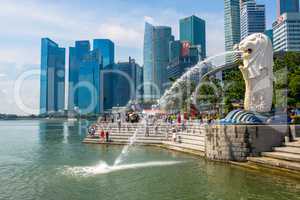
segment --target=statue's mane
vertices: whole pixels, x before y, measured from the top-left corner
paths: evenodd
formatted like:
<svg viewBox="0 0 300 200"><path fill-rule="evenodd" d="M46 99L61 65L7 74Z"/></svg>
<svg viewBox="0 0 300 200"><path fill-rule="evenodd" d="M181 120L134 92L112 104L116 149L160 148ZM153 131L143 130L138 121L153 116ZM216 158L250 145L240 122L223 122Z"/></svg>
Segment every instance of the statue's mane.
<svg viewBox="0 0 300 200"><path fill-rule="evenodd" d="M268 38L268 37L262 34L258 33L257 42L256 40L258 48L253 51L253 53L250 58L247 64L249 66L244 66L248 69L249 73L249 78L254 78L259 77L264 69L269 70L271 65L271 68L273 68L273 51L271 42Z"/></svg>

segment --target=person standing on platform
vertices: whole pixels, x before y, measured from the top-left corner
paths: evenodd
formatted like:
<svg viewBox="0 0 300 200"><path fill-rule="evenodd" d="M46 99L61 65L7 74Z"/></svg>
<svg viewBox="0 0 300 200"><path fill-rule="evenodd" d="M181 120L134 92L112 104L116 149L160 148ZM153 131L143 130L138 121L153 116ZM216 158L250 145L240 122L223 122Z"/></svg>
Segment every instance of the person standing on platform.
<svg viewBox="0 0 300 200"><path fill-rule="evenodd" d="M109 131L107 131L105 135L106 139L107 144L110 140L109 139Z"/></svg>

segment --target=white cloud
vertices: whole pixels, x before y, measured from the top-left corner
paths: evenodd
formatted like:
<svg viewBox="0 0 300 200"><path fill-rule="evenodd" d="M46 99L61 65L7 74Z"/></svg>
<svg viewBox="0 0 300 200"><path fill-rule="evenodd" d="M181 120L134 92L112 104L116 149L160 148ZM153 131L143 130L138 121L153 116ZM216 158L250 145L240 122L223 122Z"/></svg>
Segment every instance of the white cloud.
<svg viewBox="0 0 300 200"><path fill-rule="evenodd" d="M207 42L206 40L207 46L207 54L208 56L212 56L218 53L221 53L225 51L225 45L224 26L224 17L222 12L218 13L207 13L199 14L200 17L206 20L206 36Z"/></svg>
<svg viewBox="0 0 300 200"><path fill-rule="evenodd" d="M119 45L121 46L128 47L142 48L143 32L137 30L139 29L135 28L131 28L121 24L108 24L104 23L99 26L97 34L100 38L109 38Z"/></svg>
<svg viewBox="0 0 300 200"><path fill-rule="evenodd" d="M0 73L0 78L7 77L7 75L3 73Z"/></svg>
<svg viewBox="0 0 300 200"><path fill-rule="evenodd" d="M148 16L144 16L144 21L150 23L150 24L154 24L155 22L153 18L153 17Z"/></svg>

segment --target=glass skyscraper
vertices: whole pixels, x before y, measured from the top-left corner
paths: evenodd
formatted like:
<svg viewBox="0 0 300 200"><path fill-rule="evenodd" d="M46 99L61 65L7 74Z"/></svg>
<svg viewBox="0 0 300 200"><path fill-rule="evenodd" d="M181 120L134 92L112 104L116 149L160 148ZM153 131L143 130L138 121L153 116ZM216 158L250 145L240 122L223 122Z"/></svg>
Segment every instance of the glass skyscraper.
<svg viewBox="0 0 300 200"><path fill-rule="evenodd" d="M291 51L300 52L300 13L294 13L290 12L292 13L285 13L281 15L276 22L273 23L273 34L274 50L275 52L284 51Z"/></svg>
<svg viewBox="0 0 300 200"><path fill-rule="evenodd" d="M69 93L68 106L69 110L74 110L82 114L95 113L100 113L102 110L100 92L100 74L102 67L102 55L98 49L90 50L90 45L89 41L75 41L75 47L70 47L69 54Z"/></svg>
<svg viewBox="0 0 300 200"><path fill-rule="evenodd" d="M113 75L114 64L109 64L111 65L107 65L103 70L101 74L101 81L103 89L101 92L101 94L104 110L110 110L114 105L113 91L114 87L113 85L114 79L113 81L114 73Z"/></svg>
<svg viewBox="0 0 300 200"><path fill-rule="evenodd" d="M194 66L198 63L199 60L201 60L201 55L199 55L199 51L200 51L199 47L195 46L194 45L193 47L189 41L180 42L182 41L171 41L169 45L169 52L170 56L169 60L169 64L167 68L167 74L168 80L172 80L177 79L181 77L185 71ZM197 76L196 74L194 77L191 77L194 82L196 78L193 78Z"/></svg>
<svg viewBox="0 0 300 200"><path fill-rule="evenodd" d="M224 23L225 33L225 50L228 51L232 51L234 46L234 45L239 43L241 38L240 25L240 0L224 0L225 12L224 20L225 19Z"/></svg>
<svg viewBox="0 0 300 200"><path fill-rule="evenodd" d="M167 68L169 61L169 42L173 40L173 38L170 27L162 26L154 26L148 23L145 24L144 47L144 100L151 100L158 99L164 92L167 86L168 81L167 76Z"/></svg>
<svg viewBox="0 0 300 200"><path fill-rule="evenodd" d="M277 0L278 11L277 12L278 17L283 14L286 13L295 12L299 12L299 0Z"/></svg>
<svg viewBox="0 0 300 200"><path fill-rule="evenodd" d="M269 29L265 31L264 34L268 36L272 43L273 45L273 29Z"/></svg>
<svg viewBox="0 0 300 200"><path fill-rule="evenodd" d="M100 51L103 58L103 66L104 68L109 65L114 63L114 44L111 40L107 39L97 39L93 40L93 48L94 50L98 49Z"/></svg>
<svg viewBox="0 0 300 200"><path fill-rule="evenodd" d="M97 50L93 50L88 53L82 61L81 64L79 71L79 77L78 98L78 105L79 109L82 114L95 113L97 114L103 111L101 109L100 84L100 71L102 67L101 60L101 56L99 51Z"/></svg>
<svg viewBox="0 0 300 200"><path fill-rule="evenodd" d="M74 108L78 107L78 89L75 88L79 82L79 72L81 64L84 58L89 54L90 48L90 42L88 41L76 41L75 43L75 47L70 47L69 50L69 85L68 106L68 110L74 110Z"/></svg>
<svg viewBox="0 0 300 200"><path fill-rule="evenodd" d="M113 76L113 101L114 106L125 106L131 100L140 100L142 95L143 73L143 69L140 65L136 64L134 59L129 58L129 62L121 62L114 64L113 70L116 72L122 72L120 73L114 73ZM123 75L126 74L126 76Z"/></svg>
<svg viewBox="0 0 300 200"><path fill-rule="evenodd" d="M41 38L41 65L40 88L40 113L43 114L54 112L63 111L65 107L65 48L59 48L58 44L48 38Z"/></svg>
<svg viewBox="0 0 300 200"><path fill-rule="evenodd" d="M204 20L194 15L180 20L180 40L183 41L188 41L192 44L190 45L200 45L201 49L201 56L203 59L206 58L206 24Z"/></svg>
<svg viewBox="0 0 300 200"><path fill-rule="evenodd" d="M264 33L266 29L266 24L265 9L265 5L258 5L255 0L250 0L243 2L241 5L241 39L243 39L250 35L254 33Z"/></svg>
<svg viewBox="0 0 300 200"><path fill-rule="evenodd" d="M172 62L174 60L179 59L180 55L181 55L181 51L182 45L180 41L178 40L174 41L171 41L169 44L169 62Z"/></svg>

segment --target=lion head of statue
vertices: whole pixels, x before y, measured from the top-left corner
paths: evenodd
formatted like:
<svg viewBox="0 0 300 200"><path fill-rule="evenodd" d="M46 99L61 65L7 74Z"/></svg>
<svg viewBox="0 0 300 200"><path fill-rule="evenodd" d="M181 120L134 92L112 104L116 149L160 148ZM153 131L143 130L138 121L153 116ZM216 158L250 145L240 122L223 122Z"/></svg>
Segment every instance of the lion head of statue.
<svg viewBox="0 0 300 200"><path fill-rule="evenodd" d="M273 52L272 43L270 39L264 34L260 33L256 33L247 37L243 40L240 43L236 48L242 52L243 66L241 66L242 70L246 70L248 75L247 79L248 78L250 79L259 77L265 69L267 74L273 74Z"/></svg>

